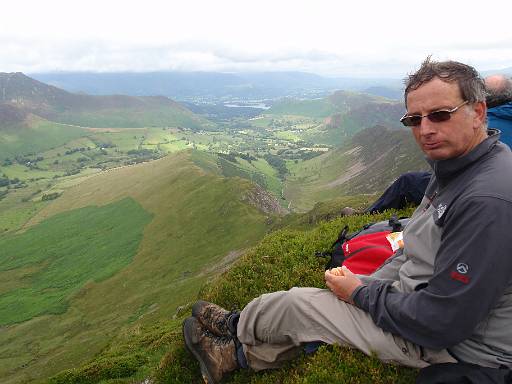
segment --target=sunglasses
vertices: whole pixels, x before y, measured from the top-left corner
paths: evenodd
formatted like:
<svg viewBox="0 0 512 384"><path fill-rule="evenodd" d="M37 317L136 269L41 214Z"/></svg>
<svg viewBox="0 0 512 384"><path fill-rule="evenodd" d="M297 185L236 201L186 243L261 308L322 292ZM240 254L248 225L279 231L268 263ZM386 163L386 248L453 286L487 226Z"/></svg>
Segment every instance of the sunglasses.
<svg viewBox="0 0 512 384"><path fill-rule="evenodd" d="M422 118L427 117L430 121L435 123L442 122L450 120L452 113L456 112L459 108L468 103L468 101L464 101L463 103L457 106L452 109L446 110L441 110L435 111L425 115L409 115L405 114L400 120L404 126L412 127L419 126L421 123Z"/></svg>

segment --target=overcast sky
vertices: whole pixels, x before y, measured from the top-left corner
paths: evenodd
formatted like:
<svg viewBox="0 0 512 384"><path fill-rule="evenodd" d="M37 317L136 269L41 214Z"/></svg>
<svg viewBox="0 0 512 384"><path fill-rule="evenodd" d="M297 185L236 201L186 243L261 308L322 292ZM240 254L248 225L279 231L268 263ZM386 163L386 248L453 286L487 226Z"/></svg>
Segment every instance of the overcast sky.
<svg viewBox="0 0 512 384"><path fill-rule="evenodd" d="M490 2L435 0L416 1L322 0L215 0L145 1L75 0L18 0L2 2L0 28L0 72L91 71L152 71L156 70L215 71L231 72L238 71L296 70L336 76L401 77L416 68L429 53L436 59L454 59L474 65L480 70L499 69L512 66L512 1L505 1L491 10L486 7Z"/></svg>

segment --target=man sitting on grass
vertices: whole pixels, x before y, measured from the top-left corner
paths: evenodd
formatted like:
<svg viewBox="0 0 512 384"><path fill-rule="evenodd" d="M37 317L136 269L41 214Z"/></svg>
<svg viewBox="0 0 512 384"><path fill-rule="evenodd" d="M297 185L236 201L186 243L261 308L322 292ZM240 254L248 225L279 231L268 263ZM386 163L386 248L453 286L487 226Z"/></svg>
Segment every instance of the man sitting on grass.
<svg viewBox="0 0 512 384"><path fill-rule="evenodd" d="M499 142L499 132L486 129L485 85L475 69L459 62L434 62L427 59L418 71L407 78L405 94L407 112L401 120L411 131L421 150L425 153L434 173L423 199L404 231L404 247L371 276L357 276L346 269L339 275L326 270L325 279L328 289L298 288L263 295L253 300L239 313L231 313L214 304L201 301L192 306L192 315L182 324L185 344L199 362L203 376L208 383L218 383L226 373L241 368L260 370L280 367L286 361L300 354L305 343L317 341L348 346L376 356L383 361L419 368L435 363L467 362L489 367L512 366L512 333L509 328L512 323L512 245L509 234L512 223L512 153L507 146Z"/></svg>

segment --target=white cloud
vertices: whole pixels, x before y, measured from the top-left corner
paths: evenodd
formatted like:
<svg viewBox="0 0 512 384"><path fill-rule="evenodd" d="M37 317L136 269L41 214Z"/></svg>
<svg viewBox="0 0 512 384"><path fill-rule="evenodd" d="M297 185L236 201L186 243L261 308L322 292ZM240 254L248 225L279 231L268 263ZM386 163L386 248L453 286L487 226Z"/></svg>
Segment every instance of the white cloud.
<svg viewBox="0 0 512 384"><path fill-rule="evenodd" d="M127 70L140 71L173 69L230 71L243 70L301 70L333 75L400 76L416 67L429 53L440 59L450 58L467 62L484 69L512 66L512 30L509 25L512 4L502 3L500 10L485 10L470 1L451 1L431 0L427 3L401 0L385 2L364 0L350 3L333 0L261 0L257 2L224 0L210 1L190 0L186 1L107 1L103 0L75 1L52 0L40 1L19 0L2 4L2 23L0 27L0 71L18 71L85 70L106 71Z"/></svg>

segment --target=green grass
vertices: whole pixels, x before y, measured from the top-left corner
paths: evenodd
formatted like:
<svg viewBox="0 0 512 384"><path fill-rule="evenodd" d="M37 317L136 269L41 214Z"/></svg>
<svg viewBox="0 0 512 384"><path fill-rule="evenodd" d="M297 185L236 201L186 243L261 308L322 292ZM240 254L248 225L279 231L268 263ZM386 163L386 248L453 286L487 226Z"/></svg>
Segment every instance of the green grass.
<svg viewBox="0 0 512 384"><path fill-rule="evenodd" d="M254 298L262 294L279 290L286 290L295 286L312 286L325 288L323 280L323 267L325 260L314 256L316 251L327 250L341 228L347 224L353 231L366 223L390 218L392 211L377 215L360 215L336 219L329 222L322 222L308 230L282 229L268 235L255 247L240 259L226 272L204 285L197 297L215 302L229 309L242 308ZM155 384L184 383L198 384L202 382L199 367L192 355L185 349L181 334L181 321L190 314L193 299L179 311L175 319L166 322L158 321L147 327L134 326L115 339L106 349L86 364L71 370L63 371L48 381L52 384L91 383L101 380L104 384L141 382L146 378L151 378ZM360 352L337 346L324 346L315 354L301 357L276 370L256 373L250 370L242 370L226 378L225 383L240 384L251 383L255 384L278 383L296 384L311 383L397 383L402 384L414 382L416 370L383 363L372 357L365 356ZM411 215L411 209L395 212L400 215ZM127 365L126 361L130 362L128 369L124 370Z"/></svg>
<svg viewBox="0 0 512 384"><path fill-rule="evenodd" d="M60 113L57 118L62 123L78 125L84 127L92 127L103 128L107 127L116 128L166 127L170 126L175 127L180 126L194 129L198 129L213 124L206 120L197 116L186 110L180 108L162 107L149 107L142 109L122 108L114 109L76 110L64 112Z"/></svg>
<svg viewBox="0 0 512 384"><path fill-rule="evenodd" d="M301 140L301 136L296 132L290 131L279 131L274 133L275 137L293 142Z"/></svg>
<svg viewBox="0 0 512 384"><path fill-rule="evenodd" d="M61 145L69 141L87 134L85 130L76 127L50 122L39 118L35 118L13 127L0 127L0 160L17 155L42 152Z"/></svg>
<svg viewBox="0 0 512 384"><path fill-rule="evenodd" d="M45 189L48 181L40 180L28 184L27 188L15 189L11 189L5 197L0 200L0 239L8 233L17 230L40 210L46 206L50 202L44 202L40 200L41 191Z"/></svg>
<svg viewBox="0 0 512 384"><path fill-rule="evenodd" d="M144 140L141 138L148 134L147 133L148 129L144 128L133 128L133 129L98 131L93 131L91 137L91 138L97 145L101 145L101 143L107 143L115 145L116 149L120 150L125 152L134 149L138 149L139 144Z"/></svg>
<svg viewBox="0 0 512 384"><path fill-rule="evenodd" d="M231 162L219 156L218 160L218 164L222 172L222 175L226 177L241 177L259 185L263 188L272 193L275 197L280 198L282 190L282 182L277 175L277 171L273 168L263 159L259 159L255 161L249 162L243 159L237 157L237 163Z"/></svg>
<svg viewBox="0 0 512 384"><path fill-rule="evenodd" d="M78 291L88 281L101 281L111 276L130 263L138 248L144 227L151 219L151 215L146 212L132 199L126 199L101 207L87 207L54 216L18 235L13 235L0 239L0 315L0 326L26 321L38 315L63 313L67 309L70 296ZM3 289L3 286L17 285L16 288Z"/></svg>

